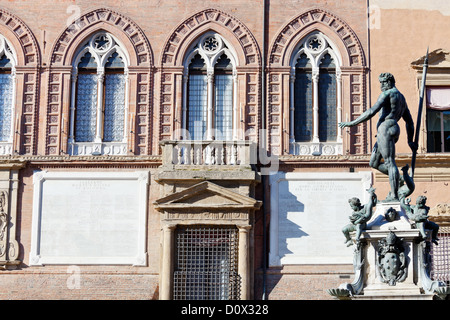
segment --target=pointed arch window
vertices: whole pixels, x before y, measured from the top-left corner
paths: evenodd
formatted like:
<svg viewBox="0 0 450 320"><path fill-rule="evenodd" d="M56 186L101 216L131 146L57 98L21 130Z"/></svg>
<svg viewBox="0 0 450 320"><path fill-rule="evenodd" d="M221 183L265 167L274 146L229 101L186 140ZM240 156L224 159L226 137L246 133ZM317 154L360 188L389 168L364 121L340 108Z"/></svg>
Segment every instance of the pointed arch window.
<svg viewBox="0 0 450 320"><path fill-rule="evenodd" d="M183 138L190 140L231 140L236 138L237 123L237 107L236 103L237 85L236 60L232 50L221 36L215 33L207 33L198 40L191 48L185 62L183 108L183 129L186 129Z"/></svg>
<svg viewBox="0 0 450 320"><path fill-rule="evenodd" d="M99 32L86 41L77 54L73 65L71 119L69 142L71 155L94 155L99 154L122 155L127 153L127 144L126 115L128 110L127 101L128 81L127 77L128 71L128 58L118 41L111 35L105 32Z"/></svg>
<svg viewBox="0 0 450 320"><path fill-rule="evenodd" d="M14 107L15 85L15 76L16 58L11 46L6 39L6 38L0 35L0 155L8 154L12 154L14 123Z"/></svg>
<svg viewBox="0 0 450 320"><path fill-rule="evenodd" d="M326 36L319 32L313 32L299 43L291 60L290 113L290 151L294 154L342 154L342 136L337 124L341 121L341 72L340 68L341 60L339 53Z"/></svg>

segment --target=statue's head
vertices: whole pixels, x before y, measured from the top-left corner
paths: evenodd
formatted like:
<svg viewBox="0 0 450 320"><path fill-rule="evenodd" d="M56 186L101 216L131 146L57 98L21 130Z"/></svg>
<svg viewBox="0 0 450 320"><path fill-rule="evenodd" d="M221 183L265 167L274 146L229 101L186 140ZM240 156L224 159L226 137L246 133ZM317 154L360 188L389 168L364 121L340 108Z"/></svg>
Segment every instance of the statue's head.
<svg viewBox="0 0 450 320"><path fill-rule="evenodd" d="M394 221L395 219L396 221L397 211L392 207L391 207L386 211L385 215L385 219L390 222Z"/></svg>
<svg viewBox="0 0 450 320"><path fill-rule="evenodd" d="M416 204L419 205L423 205L425 204L427 200L426 196L421 195L417 197Z"/></svg>
<svg viewBox="0 0 450 320"><path fill-rule="evenodd" d="M394 76L390 73L382 73L381 75L380 73L379 79L381 86L381 90L384 91L392 88L395 87L395 80Z"/></svg>
<svg viewBox="0 0 450 320"><path fill-rule="evenodd" d="M361 204L359 198L354 197L348 200L348 201L351 207L355 210L359 209L361 206Z"/></svg>

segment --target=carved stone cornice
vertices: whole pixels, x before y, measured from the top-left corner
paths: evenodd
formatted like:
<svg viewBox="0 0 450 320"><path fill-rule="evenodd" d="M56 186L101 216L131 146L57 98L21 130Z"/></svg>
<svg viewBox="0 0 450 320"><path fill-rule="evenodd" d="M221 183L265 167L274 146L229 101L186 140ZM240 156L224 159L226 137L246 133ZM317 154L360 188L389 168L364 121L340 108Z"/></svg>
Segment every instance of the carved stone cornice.
<svg viewBox="0 0 450 320"><path fill-rule="evenodd" d="M155 167L159 167L162 163L161 156L157 155L141 156L130 155L124 156L110 156L106 155L96 156L80 156L58 155L18 155L16 156L10 156L0 157L0 168L11 169L19 169L24 168L27 164L34 165L58 167L62 167L78 165L94 166L103 165L114 166L131 165L131 166L135 165Z"/></svg>
<svg viewBox="0 0 450 320"><path fill-rule="evenodd" d="M353 167L365 167L369 168L370 155L322 155L318 156L310 155L284 155L278 157L280 167L293 167L293 168L302 166L302 167L306 166L313 167L319 166L346 167L350 166Z"/></svg>

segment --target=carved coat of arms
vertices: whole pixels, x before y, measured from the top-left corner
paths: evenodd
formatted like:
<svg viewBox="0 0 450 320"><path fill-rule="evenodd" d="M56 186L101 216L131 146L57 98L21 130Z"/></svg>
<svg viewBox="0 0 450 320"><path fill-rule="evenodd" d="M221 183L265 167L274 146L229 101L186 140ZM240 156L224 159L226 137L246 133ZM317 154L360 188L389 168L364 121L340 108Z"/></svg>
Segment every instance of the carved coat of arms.
<svg viewBox="0 0 450 320"><path fill-rule="evenodd" d="M378 241L378 251L377 266L382 282L387 283L392 286L395 286L397 282L401 282L405 280L407 275L407 262L404 250L403 241L392 232L390 232L386 237Z"/></svg>

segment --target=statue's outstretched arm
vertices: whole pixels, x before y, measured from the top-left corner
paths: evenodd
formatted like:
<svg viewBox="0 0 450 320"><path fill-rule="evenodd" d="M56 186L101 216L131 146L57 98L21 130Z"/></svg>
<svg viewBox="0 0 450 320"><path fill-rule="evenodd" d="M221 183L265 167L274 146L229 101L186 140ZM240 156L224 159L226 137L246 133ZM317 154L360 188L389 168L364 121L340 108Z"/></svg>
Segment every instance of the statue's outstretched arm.
<svg viewBox="0 0 450 320"><path fill-rule="evenodd" d="M379 112L383 105L387 96L386 93L382 92L379 97L375 104L369 109L365 111L356 119L352 121L348 122L341 122L339 123L339 127L343 128L344 127L351 127L357 125L370 119Z"/></svg>

